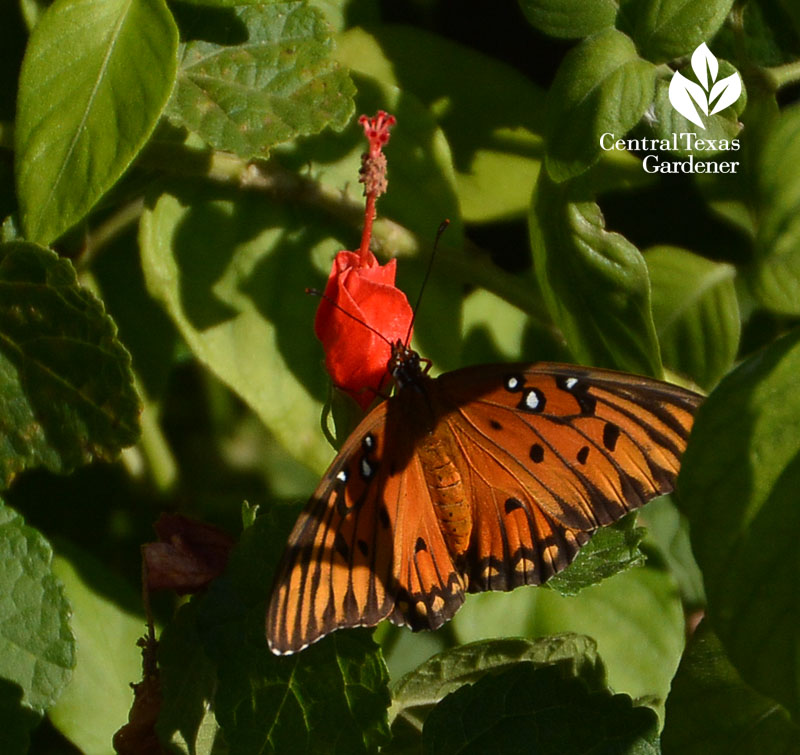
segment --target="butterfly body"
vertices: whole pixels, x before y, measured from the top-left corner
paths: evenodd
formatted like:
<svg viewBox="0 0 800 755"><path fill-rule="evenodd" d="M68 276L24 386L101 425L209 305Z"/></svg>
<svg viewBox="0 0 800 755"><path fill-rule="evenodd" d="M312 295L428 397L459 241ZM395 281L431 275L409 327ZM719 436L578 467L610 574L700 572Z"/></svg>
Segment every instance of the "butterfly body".
<svg viewBox="0 0 800 755"><path fill-rule="evenodd" d="M414 629L435 629L453 616L469 592L512 589L523 584L539 584L567 566L595 530L672 488L700 396L660 381L610 371L549 363L476 366L431 378L416 353L398 341L387 366L396 384L395 394L370 412L345 442L295 526L276 577L267 619L267 637L274 653L294 653L338 627L373 625L386 618Z"/></svg>

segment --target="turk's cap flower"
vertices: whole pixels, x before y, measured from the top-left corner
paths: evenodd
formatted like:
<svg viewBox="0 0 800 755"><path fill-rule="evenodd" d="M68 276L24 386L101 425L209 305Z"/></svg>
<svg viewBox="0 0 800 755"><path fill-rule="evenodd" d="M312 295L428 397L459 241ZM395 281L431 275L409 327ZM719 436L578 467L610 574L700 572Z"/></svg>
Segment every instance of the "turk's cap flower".
<svg viewBox="0 0 800 755"><path fill-rule="evenodd" d="M343 250L337 253L316 315L315 331L324 348L326 368L335 385L349 394L365 411L380 392L388 379L387 365L391 354L391 344L399 340L405 342L410 338L413 312L404 293L395 286L396 260L381 266L369 248L376 198L386 191L386 158L382 151L390 137L390 129L397 120L383 110L372 117L360 116L360 121L370 148L363 154L359 180L364 183L366 199L365 222L360 247L357 252Z"/></svg>
<svg viewBox="0 0 800 755"><path fill-rule="evenodd" d="M340 251L336 256L315 320L315 333L324 346L326 368L335 385L353 397L364 410L370 405L388 379L387 366L391 353L391 342L409 339L413 313L404 292L395 286L396 259L381 266L370 251L364 259L358 252Z"/></svg>

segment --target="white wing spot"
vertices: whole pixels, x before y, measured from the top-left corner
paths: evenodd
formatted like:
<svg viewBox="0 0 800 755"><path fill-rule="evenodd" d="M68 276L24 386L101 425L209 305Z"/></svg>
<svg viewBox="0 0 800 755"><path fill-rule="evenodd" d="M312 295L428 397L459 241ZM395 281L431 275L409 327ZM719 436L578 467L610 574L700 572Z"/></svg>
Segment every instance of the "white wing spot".
<svg viewBox="0 0 800 755"><path fill-rule="evenodd" d="M531 390L525 395L524 402L526 407L531 410L534 410L538 408L540 403L539 397L535 391Z"/></svg>
<svg viewBox="0 0 800 755"><path fill-rule="evenodd" d="M566 389L570 390L575 387L575 386L578 382L578 379L574 377L570 377L566 379L565 383Z"/></svg>
<svg viewBox="0 0 800 755"><path fill-rule="evenodd" d="M362 442L365 449L370 450L374 448L375 442L374 436L370 432L366 435L365 435Z"/></svg>
<svg viewBox="0 0 800 755"><path fill-rule="evenodd" d="M348 474L346 470L342 469L337 473L336 478L338 480L342 482L346 482L348 478Z"/></svg>
<svg viewBox="0 0 800 755"><path fill-rule="evenodd" d="M506 386L507 390L512 391L516 390L519 386L519 381L517 377L513 376L509 376L506 381Z"/></svg>
<svg viewBox="0 0 800 755"><path fill-rule="evenodd" d="M361 460L361 475L365 480L369 480L373 476L375 469L367 458L363 457Z"/></svg>

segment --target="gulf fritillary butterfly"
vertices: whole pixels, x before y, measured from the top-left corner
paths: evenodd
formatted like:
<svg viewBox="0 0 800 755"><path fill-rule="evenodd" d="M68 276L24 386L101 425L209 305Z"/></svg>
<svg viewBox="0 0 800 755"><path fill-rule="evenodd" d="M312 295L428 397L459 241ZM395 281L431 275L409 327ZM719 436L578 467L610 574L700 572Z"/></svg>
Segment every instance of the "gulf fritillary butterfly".
<svg viewBox="0 0 800 755"><path fill-rule="evenodd" d="M374 625L384 619L416 629L437 629L454 615L470 591L509 590L522 585L542 583L567 566L597 528L611 523L655 497L672 490L700 396L664 382L623 373L554 363L487 365L463 368L432 379L416 353L399 341L393 345L389 369L396 386L395 394L372 410L346 440L293 529L276 577L267 616L267 639L274 654L298 652L337 628Z"/></svg>

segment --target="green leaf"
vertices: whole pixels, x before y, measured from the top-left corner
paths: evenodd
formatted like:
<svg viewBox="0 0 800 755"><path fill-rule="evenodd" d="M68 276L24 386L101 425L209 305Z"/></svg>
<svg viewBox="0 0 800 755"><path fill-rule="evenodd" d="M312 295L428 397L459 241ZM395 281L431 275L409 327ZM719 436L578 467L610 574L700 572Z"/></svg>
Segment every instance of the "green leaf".
<svg viewBox="0 0 800 755"><path fill-rule="evenodd" d="M536 273L551 319L558 324L575 359L580 363L614 368L659 377L662 371L657 339L650 309L650 288L646 264L638 249L621 235L605 231L601 209L568 184L556 185L541 172L532 203L530 231Z"/></svg>
<svg viewBox="0 0 800 755"><path fill-rule="evenodd" d="M63 474L95 458L110 459L137 440L140 405L130 369L130 356L117 339L115 325L96 298L78 285L73 266L52 252L22 241L0 245L0 432L0 485L8 485L17 473L26 468L41 465Z"/></svg>
<svg viewBox="0 0 800 755"><path fill-rule="evenodd" d="M536 28L552 37L577 38L591 35L614 25L619 4L614 0L519 0L519 4L529 22Z"/></svg>
<svg viewBox="0 0 800 755"><path fill-rule="evenodd" d="M550 322L544 308L544 304L533 280L521 281L520 293L527 289L527 308L522 300L516 305L484 288L476 288L464 297L462 324L463 341L462 366L507 361L521 361L533 359L547 361L569 361L570 355L559 332ZM536 314L531 314L529 309L536 309Z"/></svg>
<svg viewBox="0 0 800 755"><path fill-rule="evenodd" d="M706 602L702 576L691 549L688 521L678 510L670 495L652 501L642 513L639 520L647 525L647 534L644 547L654 548L661 557L678 584L683 604L689 611L698 608L705 608Z"/></svg>
<svg viewBox="0 0 800 755"><path fill-rule="evenodd" d="M15 161L22 225L28 239L44 244L54 240L86 215L98 200L118 180L151 135L170 94L176 73L177 28L163 0L57 0L42 17L31 36L21 72L15 138Z"/></svg>
<svg viewBox="0 0 800 755"><path fill-rule="evenodd" d="M291 508L276 515L261 516L244 532L238 546L232 551L226 574L213 583L198 609L198 630L206 652L219 669L215 701L216 716L231 752L258 752L349 753L372 752L389 737L386 710L389 704L388 675L379 650L367 630L338 631L296 655L284 657L273 656L266 643L264 625L272 573L295 511Z"/></svg>
<svg viewBox="0 0 800 755"><path fill-rule="evenodd" d="M20 686L22 694L21 703L27 709L41 714L57 700L70 680L75 662L75 640L69 623L70 609L62 586L52 568L52 548L37 530L24 524L23 518L0 501L0 595L4 596L0 604L0 678ZM3 709L19 703L13 699L17 693L4 684Z"/></svg>
<svg viewBox="0 0 800 755"><path fill-rule="evenodd" d="M471 595L451 623L457 642L470 642L485 638L514 636L541 637L572 631L593 638L607 671L609 688L646 701L657 709L666 698L672 677L678 665L684 642L684 616L674 581L667 571L646 566L627 570L582 591L574 597L562 597L554 591L535 587L520 588L510 593L485 593Z"/></svg>
<svg viewBox="0 0 800 755"><path fill-rule="evenodd" d="M393 740L390 746L383 749L384 753L413 751L418 744L425 721L436 705L450 693L467 684L472 684L488 673L494 673L512 668L522 662L528 662L537 667L556 665L565 668L566 676L581 678L590 690L597 691L605 688L605 671L597 654L595 644L589 637L568 634L532 640L519 638L482 641L457 647L434 656L398 681L393 687L391 715Z"/></svg>
<svg viewBox="0 0 800 755"><path fill-rule="evenodd" d="M733 228L747 240L747 245L733 253L733 259L752 260L752 240L756 235L758 218L754 200L757 196L755 175L762 158L762 151L771 131L780 114L779 106L774 92L752 88L748 93L747 107L740 115L744 128L739 139L741 149L728 155L742 163L734 175L709 174L695 175L694 182L709 209ZM752 275L755 265L740 267L741 281L748 283L747 300L752 301ZM745 289L740 287L740 297Z"/></svg>
<svg viewBox="0 0 800 755"><path fill-rule="evenodd" d="M676 247L660 246L646 250L645 255L651 281L653 317L664 363L671 370L689 376L699 385L707 389L711 389L732 366L737 354L741 328L738 303L734 282L736 271L731 265L711 261Z"/></svg>
<svg viewBox="0 0 800 755"><path fill-rule="evenodd" d="M656 63L667 61L689 54L701 43L712 38L725 19L734 0L623 0L620 4L619 17L621 21L620 27L630 34L644 57Z"/></svg>
<svg viewBox="0 0 800 755"><path fill-rule="evenodd" d="M530 751L534 742L537 755L569 755L590 752L607 752L655 755L660 751L658 740L658 718L652 710L634 706L628 696L588 690L580 679L570 678L559 667L536 668L533 664L522 663L501 673L486 675L473 685L464 687L451 694L430 713L423 728L423 751L432 755L445 755L451 753L517 753Z"/></svg>
<svg viewBox="0 0 800 755"><path fill-rule="evenodd" d="M601 153L600 139L604 133L612 133L614 140L623 137L640 119L653 100L655 83L655 67L638 56L635 45L630 38L614 29L609 29L587 39L567 53L560 66L548 94L546 131L547 141L546 166L550 177L559 182L584 172L597 160Z"/></svg>
<svg viewBox="0 0 800 755"><path fill-rule="evenodd" d="M733 753L758 753L762 755L790 755L800 753L800 730L791 723L785 710L744 683L726 656L723 647L706 620L701 623L690 640L672 685L672 689L666 705L666 722L662 735L662 744L664 755L729 755Z"/></svg>
<svg viewBox="0 0 800 755"><path fill-rule="evenodd" d="M340 130L352 116L354 88L345 70L339 68L331 59L332 46L329 29L321 12L303 2L274 2L255 5L241 3L222 16L215 12L215 36L219 34L220 23L226 25L230 37L225 45L209 41L190 41L184 48L176 87L167 112L172 122L195 132L214 149L230 151L245 159L266 155L274 145L319 132L329 126Z"/></svg>
<svg viewBox="0 0 800 755"><path fill-rule="evenodd" d="M746 683L782 703L796 719L800 710L800 671L795 663L786 661L800 653L800 643L795 618L800 610L800 591L795 544L790 534L800 527L797 491L800 484L800 395L797 390L797 376L800 369L800 331L796 330L744 362L719 384L699 410L679 478L679 503L689 519L693 549L704 576L710 618L726 652Z"/></svg>
<svg viewBox="0 0 800 755"><path fill-rule="evenodd" d="M119 603L136 605L137 597L132 587L109 571L108 567L85 552L64 543L59 552L68 556L57 555L53 563L54 573L63 583L72 608L72 622L76 645L76 663L71 683L48 714L55 727L85 753L101 755L110 751L112 735L126 722L133 698L130 684L141 679L142 673L141 651L136 642L145 632L144 616L134 615L120 607Z"/></svg>
<svg viewBox="0 0 800 755"><path fill-rule="evenodd" d="M474 50L417 28L393 26L376 26L368 32L360 28L352 29L337 38L336 58L351 69L373 77L386 86L397 87L403 94L400 103L412 94L426 106L446 136L450 148L462 218L469 222L486 222L524 214L539 170L543 146L542 134L543 128L544 92L510 66ZM388 149L391 193L393 189L395 141L409 125L404 114L393 111L400 118ZM451 74L459 70L458 78Z"/></svg>
<svg viewBox="0 0 800 755"><path fill-rule="evenodd" d="M800 156L800 106L796 105L784 110L766 138L757 170L756 195L757 230L755 245L756 253L755 264L750 274L753 290L760 303L775 313L800 315L800 212L800 174L795 168Z"/></svg>
<svg viewBox="0 0 800 755"><path fill-rule="evenodd" d="M575 596L582 590L627 569L644 564L644 556L638 548L644 534L644 529L635 527L635 517L627 517L623 523L601 529L593 535L591 541L579 551L578 555L568 569L556 575L546 583L547 587L556 591L560 596Z"/></svg>

